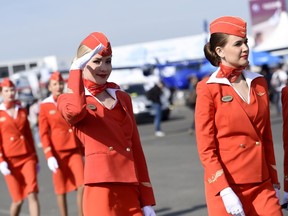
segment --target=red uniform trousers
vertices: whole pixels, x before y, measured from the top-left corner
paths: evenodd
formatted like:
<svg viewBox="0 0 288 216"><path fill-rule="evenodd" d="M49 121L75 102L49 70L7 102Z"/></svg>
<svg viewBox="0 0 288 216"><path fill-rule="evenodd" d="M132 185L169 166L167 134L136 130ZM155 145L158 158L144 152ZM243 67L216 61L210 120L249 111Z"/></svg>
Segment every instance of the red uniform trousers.
<svg viewBox="0 0 288 216"><path fill-rule="evenodd" d="M229 185L232 189L237 195L241 202L246 216L282 216L283 214L277 197L274 189L269 179L267 181L260 183L251 184ZM206 194L207 199L208 215L211 216L229 216L225 208L224 204L220 195L215 196L211 196L211 193Z"/></svg>

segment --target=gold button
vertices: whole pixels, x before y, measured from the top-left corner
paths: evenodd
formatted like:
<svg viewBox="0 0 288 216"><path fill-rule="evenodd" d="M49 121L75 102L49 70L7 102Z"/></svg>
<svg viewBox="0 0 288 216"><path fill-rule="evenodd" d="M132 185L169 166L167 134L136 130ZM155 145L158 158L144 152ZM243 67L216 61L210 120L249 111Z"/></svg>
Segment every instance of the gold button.
<svg viewBox="0 0 288 216"><path fill-rule="evenodd" d="M14 139L14 137L10 137L10 140L13 141Z"/></svg>
<svg viewBox="0 0 288 216"><path fill-rule="evenodd" d="M24 136L22 135L21 134L20 139L24 139Z"/></svg>
<svg viewBox="0 0 288 216"><path fill-rule="evenodd" d="M69 133L72 133L72 129L69 129Z"/></svg>
<svg viewBox="0 0 288 216"><path fill-rule="evenodd" d="M257 140L255 144L256 146L260 145L260 142L258 141Z"/></svg>
<svg viewBox="0 0 288 216"><path fill-rule="evenodd" d="M128 146L126 149L127 152L130 152L131 150Z"/></svg>
<svg viewBox="0 0 288 216"><path fill-rule="evenodd" d="M241 149L242 148L245 148L246 147L245 144L240 144Z"/></svg>
<svg viewBox="0 0 288 216"><path fill-rule="evenodd" d="M112 151L113 149L113 147L111 145L109 148L109 151Z"/></svg>

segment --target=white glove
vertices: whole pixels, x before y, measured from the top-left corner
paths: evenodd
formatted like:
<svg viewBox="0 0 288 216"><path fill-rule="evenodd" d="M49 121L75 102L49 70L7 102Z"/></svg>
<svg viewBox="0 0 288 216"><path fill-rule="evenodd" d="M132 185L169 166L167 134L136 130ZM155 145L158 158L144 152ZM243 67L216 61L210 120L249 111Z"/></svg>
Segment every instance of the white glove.
<svg viewBox="0 0 288 216"><path fill-rule="evenodd" d="M75 60L72 64L70 68L70 70L74 70L79 69L83 70L83 69L89 61L93 56L101 51L104 47L101 43L100 43L95 49L88 53L87 53L81 57Z"/></svg>
<svg viewBox="0 0 288 216"><path fill-rule="evenodd" d="M153 208L151 207L153 206L144 206L142 209L142 210L144 214L144 216L156 216L156 214Z"/></svg>
<svg viewBox="0 0 288 216"><path fill-rule="evenodd" d="M286 192L284 191L283 203L282 204L288 203L288 192ZM286 210L288 210L287 207Z"/></svg>
<svg viewBox="0 0 288 216"><path fill-rule="evenodd" d="M276 188L274 188L275 192L276 192L276 196L278 199L279 201L280 199L280 190Z"/></svg>
<svg viewBox="0 0 288 216"><path fill-rule="evenodd" d="M240 216L245 216L245 214L241 203L238 197L233 191L230 187L227 187L220 192L220 196L222 197L222 200L226 209L226 211L230 214Z"/></svg>
<svg viewBox="0 0 288 216"><path fill-rule="evenodd" d="M6 161L4 161L0 163L0 169L1 173L5 176L11 174L11 171L9 170L8 165Z"/></svg>
<svg viewBox="0 0 288 216"><path fill-rule="evenodd" d="M54 173L56 173L57 169L59 168L58 163L55 157L51 156L53 157L49 157L47 161L48 166L50 170Z"/></svg>

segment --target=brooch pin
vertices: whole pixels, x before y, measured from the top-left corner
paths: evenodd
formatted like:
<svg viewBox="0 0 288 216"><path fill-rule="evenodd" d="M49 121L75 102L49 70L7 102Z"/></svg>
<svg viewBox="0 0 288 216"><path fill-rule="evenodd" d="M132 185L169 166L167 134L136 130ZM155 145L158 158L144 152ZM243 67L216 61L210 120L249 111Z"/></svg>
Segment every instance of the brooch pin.
<svg viewBox="0 0 288 216"><path fill-rule="evenodd" d="M258 97L259 96L261 96L265 95L265 92L257 92Z"/></svg>
<svg viewBox="0 0 288 216"><path fill-rule="evenodd" d="M223 96L221 100L224 102L229 102L233 100L233 97L230 95L225 95L227 96Z"/></svg>
<svg viewBox="0 0 288 216"><path fill-rule="evenodd" d="M91 104L87 104L87 108L92 110L96 110L97 108L95 105Z"/></svg>

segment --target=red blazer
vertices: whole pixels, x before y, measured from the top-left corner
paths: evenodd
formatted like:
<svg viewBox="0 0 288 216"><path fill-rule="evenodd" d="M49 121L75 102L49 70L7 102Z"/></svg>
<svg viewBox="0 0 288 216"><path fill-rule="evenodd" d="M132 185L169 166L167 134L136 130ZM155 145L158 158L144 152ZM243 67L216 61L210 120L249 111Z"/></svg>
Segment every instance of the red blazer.
<svg viewBox="0 0 288 216"><path fill-rule="evenodd" d="M282 106L283 124L283 139L284 157L284 191L288 192L288 86L287 86L282 89Z"/></svg>
<svg viewBox="0 0 288 216"><path fill-rule="evenodd" d="M19 107L17 104L15 108L17 114L16 118L13 118L6 112L3 104L0 105L0 162L4 161L9 160L10 162L17 161L17 165L20 165L22 160L23 161L26 159L25 154L28 159L31 155L35 155L35 159L37 160L36 152L33 138L28 118L26 109ZM17 158L21 158L21 161L13 159Z"/></svg>
<svg viewBox="0 0 288 216"><path fill-rule="evenodd" d="M216 195L223 189L231 184L241 184L261 182L271 177L272 183L278 183L278 181L270 121L270 117L269 102L267 84L264 78L255 73L249 72L243 72L247 82L250 87L250 104L245 103L231 86L226 78L216 78L217 71L210 77L200 81L197 87L197 98L195 115L196 125L196 137L200 159L204 167L205 176L205 180L207 187L207 191Z"/></svg>
<svg viewBox="0 0 288 216"><path fill-rule="evenodd" d="M112 96L118 100L124 112L125 117L122 122L115 121L109 114L109 110L106 108L97 100L93 96L84 94L84 88L82 80L82 71L75 70L70 72L68 86L75 93L69 93L60 95L57 101L59 110L67 121L74 126L77 135L85 146L85 157L84 180L85 184L106 182L121 182L126 183L139 184L141 206L154 205L155 201L144 154L141 144L139 135L132 108L131 98L127 93L120 90L107 89Z"/></svg>
<svg viewBox="0 0 288 216"><path fill-rule="evenodd" d="M51 96L43 100L40 105L40 109L38 118L39 124L39 133L46 159L47 159L51 156L53 156L56 152L61 158L61 154L66 153L70 150L74 150L78 148L80 151L81 145L72 128L67 122L61 115L61 114L57 109L57 105L53 98L52 94Z"/></svg>

